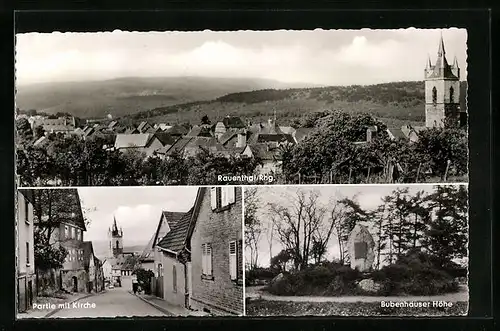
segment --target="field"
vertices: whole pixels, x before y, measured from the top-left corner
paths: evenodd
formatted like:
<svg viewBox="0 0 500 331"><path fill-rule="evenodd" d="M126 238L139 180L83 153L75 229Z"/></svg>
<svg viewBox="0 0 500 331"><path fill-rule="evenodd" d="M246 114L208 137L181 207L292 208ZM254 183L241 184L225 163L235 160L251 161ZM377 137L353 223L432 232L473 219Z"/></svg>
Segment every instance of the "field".
<svg viewBox="0 0 500 331"><path fill-rule="evenodd" d="M246 300L246 316L253 316L265 315L270 316L306 316L310 315L323 316L440 316L447 315L455 316L466 315L468 308L468 302L454 302L451 308L383 308L379 302L344 302L340 303L332 302L299 302L258 300Z"/></svg>

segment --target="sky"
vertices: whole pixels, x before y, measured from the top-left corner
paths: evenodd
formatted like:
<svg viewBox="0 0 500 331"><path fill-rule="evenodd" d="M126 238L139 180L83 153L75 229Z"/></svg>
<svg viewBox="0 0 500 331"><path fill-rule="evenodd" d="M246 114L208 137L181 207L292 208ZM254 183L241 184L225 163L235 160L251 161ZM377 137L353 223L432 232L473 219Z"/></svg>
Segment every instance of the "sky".
<svg viewBox="0 0 500 331"><path fill-rule="evenodd" d="M124 235L123 242L124 246L129 246L141 244L145 245L151 238L157 227L162 211L187 212L194 204L198 187L88 187L78 189L83 210L87 210L86 215L90 220L90 224L84 234L84 241L106 241L109 227L113 225L113 217L116 217L118 227L122 226Z"/></svg>
<svg viewBox="0 0 500 331"><path fill-rule="evenodd" d="M46 82L101 80L123 77L165 77L194 76L236 78L258 78L271 79L287 83L298 83L322 85L363 85L387 82L423 80L423 73L428 55L435 63L440 35L444 38L446 54L449 62L456 56L461 70L461 79L466 80L467 31L463 29L420 29L410 28L390 30L323 30L295 31L289 30L267 31L242 31L220 32L209 31L191 32L126 32L120 31L93 33L29 33L16 35L16 80L18 85Z"/></svg>
<svg viewBox="0 0 500 331"><path fill-rule="evenodd" d="M260 201L257 216L262 223L264 228L270 228L271 222L267 214L268 210L267 204L270 200L283 206L290 206L290 197L294 197L298 189L303 189L307 192L314 190L320 194L320 202L325 206L331 206L331 202L345 197L352 198L359 203L360 207L366 210L373 210L381 204L381 199L397 188L403 188L403 185L378 185L374 186L365 185L361 186L318 186L288 187L272 186L259 188L258 197ZM264 231L259 242L259 249L258 264L261 266L269 266L270 257L279 253L283 248L280 242L275 238L272 242L272 250L270 255L268 239L268 232ZM336 238L331 238L328 251L325 257L329 260L339 257L338 249L338 244L336 244ZM409 185L409 194L414 193L418 191L433 192L433 185ZM246 259L249 260L249 249L246 249Z"/></svg>

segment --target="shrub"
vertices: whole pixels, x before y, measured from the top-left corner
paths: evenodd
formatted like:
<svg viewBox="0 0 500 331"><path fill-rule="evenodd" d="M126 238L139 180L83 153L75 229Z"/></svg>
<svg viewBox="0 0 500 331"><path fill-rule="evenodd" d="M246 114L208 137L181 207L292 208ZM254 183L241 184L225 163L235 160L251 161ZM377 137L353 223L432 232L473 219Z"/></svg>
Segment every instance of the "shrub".
<svg viewBox="0 0 500 331"><path fill-rule="evenodd" d="M438 266L438 264L432 256L422 252L412 252L402 257L394 264L382 268L381 270L375 271L371 274L373 280L381 283L383 287L379 294L384 295L434 295L452 292L457 292L459 284L454 277Z"/></svg>
<svg viewBox="0 0 500 331"><path fill-rule="evenodd" d="M308 267L295 273L288 274L281 280L269 285L266 289L271 293L277 295L308 295L331 296L354 294L356 291L356 281L361 278L360 272L342 264L328 262Z"/></svg>
<svg viewBox="0 0 500 331"><path fill-rule="evenodd" d="M267 281L271 280L277 276L280 273L279 270L272 268L254 268L256 269L247 270L245 275L246 283L247 281L250 285L251 284L256 280L267 280Z"/></svg>

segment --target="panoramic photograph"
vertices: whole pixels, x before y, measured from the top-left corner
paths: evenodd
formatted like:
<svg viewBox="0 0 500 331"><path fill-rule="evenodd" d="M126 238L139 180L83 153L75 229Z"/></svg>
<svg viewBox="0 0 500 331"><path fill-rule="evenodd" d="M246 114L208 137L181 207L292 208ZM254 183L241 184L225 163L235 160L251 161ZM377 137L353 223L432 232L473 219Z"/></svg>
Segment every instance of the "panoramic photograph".
<svg viewBox="0 0 500 331"><path fill-rule="evenodd" d="M282 186L244 187L245 257L245 311L248 316L467 316L469 299L468 290L468 189L466 185L426 185L307 186L293 187Z"/></svg>
<svg viewBox="0 0 500 331"><path fill-rule="evenodd" d="M463 29L410 29L356 30L264 31L132 32L122 31L86 33L28 33L16 35L16 170L22 187L217 185L429 183L468 183L467 112L467 31Z"/></svg>
<svg viewBox="0 0 500 331"><path fill-rule="evenodd" d="M230 186L217 187L77 188L19 189L16 195L17 204L16 231L17 268L16 301L18 319L36 318L134 317L139 316L165 317L174 316L243 316L243 233L241 188Z"/></svg>

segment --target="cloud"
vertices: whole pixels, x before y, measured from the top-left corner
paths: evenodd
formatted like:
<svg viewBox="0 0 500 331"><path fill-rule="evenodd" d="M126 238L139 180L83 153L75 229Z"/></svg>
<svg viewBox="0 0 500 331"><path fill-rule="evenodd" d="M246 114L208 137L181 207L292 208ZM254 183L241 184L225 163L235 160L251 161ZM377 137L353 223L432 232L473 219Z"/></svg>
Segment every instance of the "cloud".
<svg viewBox="0 0 500 331"><path fill-rule="evenodd" d="M134 32L29 34L17 36L16 59L17 80L21 84L45 81L66 81L98 79L109 79L128 76L173 76L244 77L265 78L288 82L297 82L330 85L365 84L403 80L421 80L427 55L436 53L440 30L419 29L379 30L362 29L357 31L347 30L283 31L260 32L256 31L218 32L170 32L142 33ZM466 73L466 44L467 34L465 30L450 29L443 31L448 55L452 58L456 53L462 70Z"/></svg>

